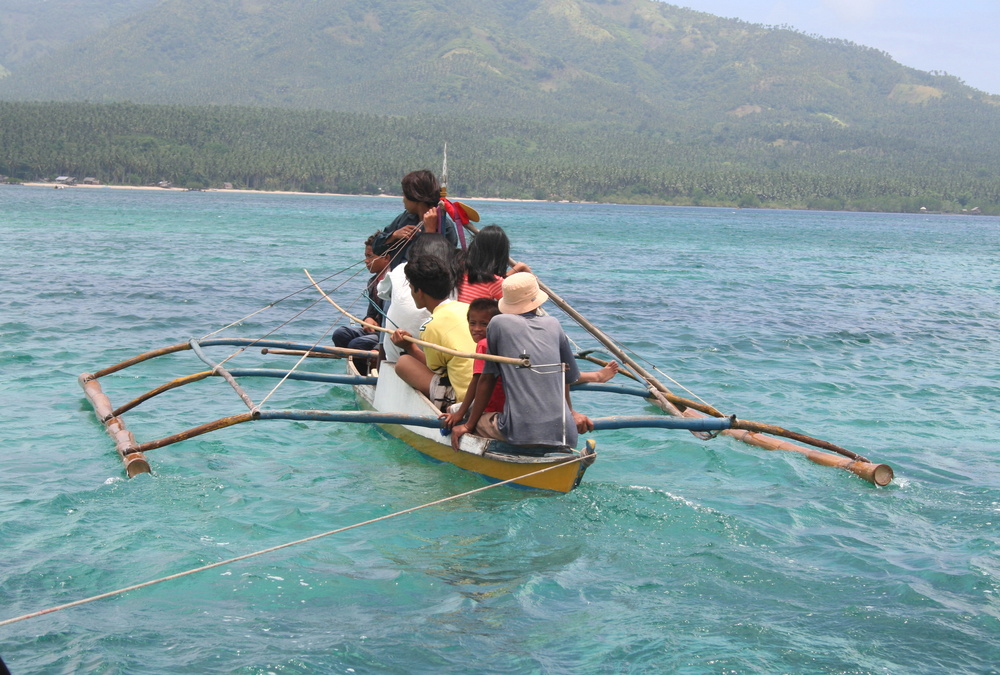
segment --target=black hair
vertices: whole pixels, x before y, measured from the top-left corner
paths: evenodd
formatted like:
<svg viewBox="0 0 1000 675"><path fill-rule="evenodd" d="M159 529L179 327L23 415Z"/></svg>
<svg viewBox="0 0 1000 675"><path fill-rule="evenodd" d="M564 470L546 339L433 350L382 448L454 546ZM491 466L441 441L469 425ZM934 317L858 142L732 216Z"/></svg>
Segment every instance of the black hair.
<svg viewBox="0 0 1000 675"><path fill-rule="evenodd" d="M471 301L467 314L468 317L473 311L490 313L491 318L500 314L497 300L493 298L488 298L480 297Z"/></svg>
<svg viewBox="0 0 1000 675"><path fill-rule="evenodd" d="M413 288L424 292L436 300L445 300L451 293L455 284L455 279L447 261L441 259L436 256L427 254L414 258L410 258L405 265L404 274Z"/></svg>
<svg viewBox="0 0 1000 675"><path fill-rule="evenodd" d="M405 174L401 182L403 196L412 201L424 204L433 207L438 205L441 197L439 181L429 169L422 169Z"/></svg>
<svg viewBox="0 0 1000 675"><path fill-rule="evenodd" d="M495 276L504 277L509 261L510 242L504 230L495 224L491 224L482 228L470 245L464 259L464 270L468 276L468 284L493 282Z"/></svg>
<svg viewBox="0 0 1000 675"><path fill-rule="evenodd" d="M462 271L458 261L458 251L441 233L421 233L413 238L407 257L409 261L423 256L430 255L436 257L446 263L453 280L453 286L461 276Z"/></svg>
<svg viewBox="0 0 1000 675"><path fill-rule="evenodd" d="M369 247L373 246L376 238L382 231L377 231L368 237L365 241L365 247Z"/></svg>

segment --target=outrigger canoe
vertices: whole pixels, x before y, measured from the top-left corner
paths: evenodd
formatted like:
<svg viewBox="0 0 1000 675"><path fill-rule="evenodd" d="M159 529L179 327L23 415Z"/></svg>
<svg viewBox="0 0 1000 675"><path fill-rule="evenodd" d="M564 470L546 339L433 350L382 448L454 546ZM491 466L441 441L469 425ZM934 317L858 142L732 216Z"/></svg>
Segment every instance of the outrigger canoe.
<svg viewBox="0 0 1000 675"><path fill-rule="evenodd" d="M350 355L348 350L286 341L231 338L188 341L148 352L93 373L80 374L80 383L97 416L113 440L129 477L152 471L145 453L241 423L285 420L374 424L430 457L481 475L490 481L510 481L519 486L566 493L578 485L596 457L594 439L588 439L581 449L521 448L466 433L458 451L453 450L449 438L443 435L437 410L429 400L397 377L391 364L383 364L376 374L360 375L349 358L346 373L323 372L275 368L236 368L208 357L209 348L237 347L239 352L255 346L264 354L297 355L331 363L330 359ZM156 440L139 443L122 418L129 411L163 393L211 377L220 377L228 381L248 411L216 419ZM255 403L238 380L248 378L268 378L352 386L360 408L355 410L269 409ZM210 369L173 379L116 408L102 389L99 379L150 360L190 350ZM732 418L677 419L658 415L594 417L595 430L640 427L674 428L713 432L732 427ZM576 387L645 398L650 394L643 387L606 384L585 384Z"/></svg>
<svg viewBox="0 0 1000 675"><path fill-rule="evenodd" d="M99 420L113 440L129 477L152 471L144 453L240 423L282 420L374 424L429 457L475 473L493 481L509 481L519 486L565 493L577 487L596 458L594 439L583 440L583 449L518 447L468 434L464 435L458 451L452 449L450 439L443 435L439 413L432 403L397 377L391 364L384 363L373 373L362 376L347 357L347 367L308 372L299 367L308 359L329 365L331 358L373 355L319 345L269 339L215 338L189 341L148 352L96 372L80 374L79 381ZM844 469L879 487L889 484L893 476L892 469L832 443L776 426L726 415L704 403L676 396L637 362L622 346L588 321L540 280L539 286L559 308L580 325L622 364L622 374L633 379L634 384L579 384L572 388L638 398L646 414L607 417L591 416L595 432L610 429L637 428L684 429L705 440L722 434L759 448L797 452L818 464ZM160 439L139 443L125 424L123 414L165 392L212 377L226 379L247 410L206 422ZM274 409L263 407L270 395L257 404L239 382L248 378L277 378L280 386L290 381L307 381L354 387L358 410ZM152 359L189 350L209 368L162 384L115 408L101 386L100 378ZM253 346L265 354L298 356L298 362L291 368L236 367ZM206 350L221 347L238 348L223 359L213 360ZM306 271L314 288L343 314L360 323L324 292ZM603 365L607 363L590 355L591 350L579 353L576 357ZM500 359L490 356L464 355L468 357Z"/></svg>

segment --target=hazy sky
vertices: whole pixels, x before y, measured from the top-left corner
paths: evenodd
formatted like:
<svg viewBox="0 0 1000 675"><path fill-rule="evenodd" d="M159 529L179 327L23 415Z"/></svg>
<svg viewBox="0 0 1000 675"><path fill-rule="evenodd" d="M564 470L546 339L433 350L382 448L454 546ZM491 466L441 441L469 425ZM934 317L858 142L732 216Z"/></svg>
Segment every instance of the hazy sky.
<svg viewBox="0 0 1000 675"><path fill-rule="evenodd" d="M788 24L805 33L844 39L885 51L901 64L925 71L945 71L962 79L969 85L993 94L1000 94L1000 40L995 33L1000 26L1000 0L667 0L671 3L726 17L733 17L756 23L771 25Z"/></svg>

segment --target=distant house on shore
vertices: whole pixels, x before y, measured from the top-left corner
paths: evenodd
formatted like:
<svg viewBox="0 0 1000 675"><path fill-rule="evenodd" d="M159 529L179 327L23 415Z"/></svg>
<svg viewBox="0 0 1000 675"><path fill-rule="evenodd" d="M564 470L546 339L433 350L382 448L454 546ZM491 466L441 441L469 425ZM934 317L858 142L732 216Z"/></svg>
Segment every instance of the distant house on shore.
<svg viewBox="0 0 1000 675"><path fill-rule="evenodd" d="M172 186L172 182L168 181L161 181L157 183L157 186L163 188L171 188Z"/></svg>
<svg viewBox="0 0 1000 675"><path fill-rule="evenodd" d="M87 185L99 185L100 183L97 178L93 177L85 177L82 182L82 184Z"/></svg>
<svg viewBox="0 0 1000 675"><path fill-rule="evenodd" d="M233 184L230 182L224 182L223 185L223 189L230 190L234 189L233 188Z"/></svg>
<svg viewBox="0 0 1000 675"><path fill-rule="evenodd" d="M77 183L77 178L70 176L60 176L55 179L55 183L59 184L68 185L73 185Z"/></svg>

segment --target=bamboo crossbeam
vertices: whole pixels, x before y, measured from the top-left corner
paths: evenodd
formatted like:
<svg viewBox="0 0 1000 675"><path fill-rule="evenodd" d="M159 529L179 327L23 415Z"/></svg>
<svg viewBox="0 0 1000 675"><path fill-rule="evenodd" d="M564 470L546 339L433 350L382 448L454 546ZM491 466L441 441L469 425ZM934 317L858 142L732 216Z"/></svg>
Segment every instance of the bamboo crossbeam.
<svg viewBox="0 0 1000 675"><path fill-rule="evenodd" d="M180 343L144 353L91 374L84 374L93 379L97 379L144 361L164 355L190 349L189 343Z"/></svg>
<svg viewBox="0 0 1000 675"><path fill-rule="evenodd" d="M802 434L774 425L756 422L751 420L739 420L739 424L733 428L759 434L768 434L787 438L811 445L818 448L831 451L857 461L871 463L869 459L852 451L824 440Z"/></svg>
<svg viewBox="0 0 1000 675"><path fill-rule="evenodd" d="M340 348L315 344L310 344L279 340L256 338L211 338L197 341L202 347L223 346L236 346L289 349L302 351L321 352L331 354L337 354Z"/></svg>
<svg viewBox="0 0 1000 675"><path fill-rule="evenodd" d="M319 382L338 384L357 385L361 384L374 385L377 381L376 377L341 374L317 373L306 371L292 371L276 369L232 369L228 371L233 377L248 377L285 378L293 380ZM202 371L194 374L175 379L149 391L121 406L111 413L115 416L119 415L158 395L176 388L220 374L213 371Z"/></svg>
<svg viewBox="0 0 1000 675"><path fill-rule="evenodd" d="M304 355L308 358L317 358L340 359L349 356L357 356L370 359L377 358L379 353L375 350L362 350L336 347L332 348L337 353L323 352L312 350L265 348L260 349L262 354L267 354L301 356Z"/></svg>
<svg viewBox="0 0 1000 675"><path fill-rule="evenodd" d="M255 419L254 413L249 412L223 418L156 440L136 445L133 451L142 453L205 434L217 430Z"/></svg>
<svg viewBox="0 0 1000 675"><path fill-rule="evenodd" d="M721 431L721 433L753 446L768 450L779 450L797 452L817 464L844 469L877 486L884 487L892 481L894 475L891 466L884 464L878 464L865 460L835 455L795 444L759 433L737 428L739 419L733 429ZM685 417L700 417L704 415L696 411L685 411Z"/></svg>
<svg viewBox="0 0 1000 675"><path fill-rule="evenodd" d="M255 346L305 350L320 351L332 354L337 348L283 341L242 338L215 338L198 341L202 347L217 346ZM99 370L92 374L86 374L89 379L98 379L150 359L169 354L192 349L189 341L149 351L103 369Z"/></svg>
<svg viewBox="0 0 1000 675"><path fill-rule="evenodd" d="M450 355L464 358L484 360L527 367L531 366L529 359L525 359L498 356L487 354L468 353L455 350L446 347L407 336L405 340L422 347L431 348ZM303 270L313 285L326 300L345 316L358 323L363 323L363 321L338 305L329 295L324 292L310 274L308 270ZM390 334L396 332L392 329L372 325L373 330Z"/></svg>
<svg viewBox="0 0 1000 675"><path fill-rule="evenodd" d="M114 410L113 414L116 416L120 415L134 408L144 402L160 394L187 384L201 380L214 375L213 371L201 371L201 372L175 379L151 390L132 400Z"/></svg>
<svg viewBox="0 0 1000 675"><path fill-rule="evenodd" d="M249 421L280 420L408 425L429 428L441 428L442 420L438 417L376 411L356 410L331 411L327 410L280 409L276 410L261 410L258 416L247 413L221 418L166 437L131 447L130 453L147 452L208 433ZM595 430L634 428L663 428L714 431L727 429L732 420L713 418L670 418L648 416L612 416L593 419Z"/></svg>

